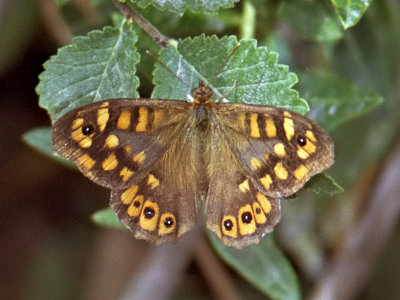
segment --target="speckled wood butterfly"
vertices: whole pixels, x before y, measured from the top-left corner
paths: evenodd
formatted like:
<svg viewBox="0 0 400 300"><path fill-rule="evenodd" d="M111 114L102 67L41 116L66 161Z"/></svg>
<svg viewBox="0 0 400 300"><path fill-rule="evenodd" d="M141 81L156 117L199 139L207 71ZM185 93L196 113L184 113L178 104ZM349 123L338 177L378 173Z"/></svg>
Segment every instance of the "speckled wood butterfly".
<svg viewBox="0 0 400 300"><path fill-rule="evenodd" d="M53 147L56 151L76 163L82 172L96 183L111 189L110 205L119 217L120 221L134 233L135 237L159 244L176 241L196 224L200 208L204 207L206 225L224 244L238 248L257 243L261 237L272 231L280 217L280 198L291 195L303 186L311 176L324 170L332 165L334 158L333 141L321 128L310 120L296 113L275 107L255 105L213 102L211 89L200 80L199 86L192 91L193 102L156 99L114 99L90 104L69 112L55 123L52 132Z"/></svg>

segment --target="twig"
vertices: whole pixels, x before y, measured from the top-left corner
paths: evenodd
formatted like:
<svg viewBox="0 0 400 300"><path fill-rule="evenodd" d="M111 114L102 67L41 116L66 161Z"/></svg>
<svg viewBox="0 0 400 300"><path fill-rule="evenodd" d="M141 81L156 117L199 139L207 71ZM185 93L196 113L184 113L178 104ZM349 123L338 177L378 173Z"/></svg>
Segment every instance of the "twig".
<svg viewBox="0 0 400 300"><path fill-rule="evenodd" d="M130 20L138 24L153 40L155 42L161 47L166 47L168 44L168 38L167 38L163 35L152 25L145 19L135 11L128 5L126 3L122 3L117 0L112 0L115 5L124 15L127 20Z"/></svg>

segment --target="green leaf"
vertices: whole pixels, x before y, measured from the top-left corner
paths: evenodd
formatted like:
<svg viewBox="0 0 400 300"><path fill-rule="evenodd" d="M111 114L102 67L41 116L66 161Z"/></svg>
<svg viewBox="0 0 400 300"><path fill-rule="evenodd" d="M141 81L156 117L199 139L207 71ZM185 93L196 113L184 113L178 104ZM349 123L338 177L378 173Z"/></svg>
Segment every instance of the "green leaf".
<svg viewBox="0 0 400 300"><path fill-rule="evenodd" d="M139 81L135 74L135 66L139 60L139 55L134 47L137 38L132 25L124 21L119 28L106 27L101 31L96 30L91 32L86 36L75 37L73 44L59 49L58 54L54 56L44 64L46 70L39 75L40 82L36 90L40 97L40 106L47 109L53 122L70 110L83 105L110 98L127 97L138 97L137 89Z"/></svg>
<svg viewBox="0 0 400 300"><path fill-rule="evenodd" d="M300 82L298 87L301 94L309 100L312 109L307 116L313 119L328 131L332 131L336 128L344 123L349 121L370 111L383 101L382 97L373 92L357 88L353 83L344 80L333 75L321 74L314 74L309 73L305 74L299 74Z"/></svg>
<svg viewBox="0 0 400 300"><path fill-rule="evenodd" d="M344 190L340 185L336 183L334 179L325 173L321 173L313 177L307 184L305 188L306 190L311 191L317 194L324 193L328 194L331 196L340 193L342 193Z"/></svg>
<svg viewBox="0 0 400 300"><path fill-rule="evenodd" d="M109 228L122 229L126 230L127 228L120 223L118 218L114 211L110 208L107 208L99 210L98 211L92 214L91 219L97 225Z"/></svg>
<svg viewBox="0 0 400 300"><path fill-rule="evenodd" d="M234 6L235 2L237 2L240 0L129 0L130 4L135 4L142 8L144 8L151 4L152 5L161 9L165 9L179 13L184 13L186 9L195 12L199 12L201 11L209 13L214 13L218 12L219 8L230 8Z"/></svg>
<svg viewBox="0 0 400 300"><path fill-rule="evenodd" d="M278 53L270 51L265 47L257 47L254 39L240 41L240 45L231 57L227 57L238 43L235 37L224 37L220 39L215 36L207 37L203 35L198 37L179 40L177 48L170 46L160 51L160 60L171 69L172 73L176 74L180 81L158 63L156 66L154 76L155 88L151 97L156 98L179 99L185 100L193 87L197 87L199 79L207 83L213 90L215 99L222 97L228 98L230 102L234 102L269 105L285 108L304 114L309 110L306 101L298 97L298 93L291 88L297 81L297 77L294 73L290 73L286 65L277 64Z"/></svg>
<svg viewBox="0 0 400 300"><path fill-rule="evenodd" d="M282 17L288 24L294 32L295 31L300 37L319 42L330 42L338 40L342 37L342 31L339 23L336 18L321 1L314 1L300 0L296 1L286 0L282 2L280 9L280 13Z"/></svg>
<svg viewBox="0 0 400 300"><path fill-rule="evenodd" d="M338 17L343 27L343 28L347 29L357 24L368 8L372 2L372 0L330 0L335 8Z"/></svg>
<svg viewBox="0 0 400 300"><path fill-rule="evenodd" d="M24 142L39 152L46 156L56 160L66 166L72 168L76 168L74 164L70 161L64 158L55 152L53 151L51 141L51 127L39 127L30 130L24 134L22 138L23 138Z"/></svg>
<svg viewBox="0 0 400 300"><path fill-rule="evenodd" d="M275 300L289 300L300 299L300 293L298 279L291 265L275 243L272 234L263 238L258 245L248 246L241 250L237 250L233 248L227 247L222 245L221 241L216 238L215 235L209 232L209 237L212 244L219 255L225 262L268 297Z"/></svg>

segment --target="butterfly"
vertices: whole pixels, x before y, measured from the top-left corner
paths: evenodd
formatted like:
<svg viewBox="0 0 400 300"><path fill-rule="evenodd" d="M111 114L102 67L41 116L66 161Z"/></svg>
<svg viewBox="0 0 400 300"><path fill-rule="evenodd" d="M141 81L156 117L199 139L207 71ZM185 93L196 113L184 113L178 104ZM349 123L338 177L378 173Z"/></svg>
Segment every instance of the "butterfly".
<svg viewBox="0 0 400 300"><path fill-rule="evenodd" d="M260 238L273 230L280 218L280 199L296 192L314 175L330 167L334 161L334 146L330 137L317 124L303 116L291 111L275 107L214 101L212 89L200 80L198 86L191 91L193 101L153 99L111 99L86 105L69 112L56 121L52 129L52 141L54 150L73 161L85 175L98 184L111 189L110 206L118 216L121 223L130 229L136 238L143 239L157 245L169 242L175 242L185 233L194 227L199 217L200 211L204 212L206 226L226 245L239 248L259 242Z"/></svg>

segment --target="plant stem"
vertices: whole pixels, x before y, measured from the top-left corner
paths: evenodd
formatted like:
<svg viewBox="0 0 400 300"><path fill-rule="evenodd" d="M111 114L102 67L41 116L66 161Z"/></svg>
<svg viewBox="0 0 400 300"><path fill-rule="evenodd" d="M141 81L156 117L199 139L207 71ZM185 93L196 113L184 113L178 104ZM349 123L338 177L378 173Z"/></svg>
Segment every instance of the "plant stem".
<svg viewBox="0 0 400 300"><path fill-rule="evenodd" d="M162 34L151 24L144 18L140 15L131 7L125 3L120 2L117 0L112 0L115 6L122 12L126 19L134 22L138 24L153 40L156 43L161 47L165 47L167 46L169 41L167 37L166 37Z"/></svg>

